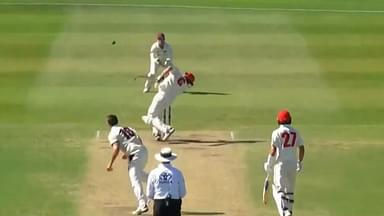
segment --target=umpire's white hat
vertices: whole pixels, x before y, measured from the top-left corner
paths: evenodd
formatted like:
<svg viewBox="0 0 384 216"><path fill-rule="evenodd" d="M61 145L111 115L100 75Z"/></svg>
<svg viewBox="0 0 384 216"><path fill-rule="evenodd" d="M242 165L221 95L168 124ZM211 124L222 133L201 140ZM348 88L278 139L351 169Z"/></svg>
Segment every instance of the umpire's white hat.
<svg viewBox="0 0 384 216"><path fill-rule="evenodd" d="M155 155L155 159L159 161L160 162L169 162L175 160L177 158L177 154L173 153L171 148L167 147L165 147L161 149L160 153L156 153Z"/></svg>

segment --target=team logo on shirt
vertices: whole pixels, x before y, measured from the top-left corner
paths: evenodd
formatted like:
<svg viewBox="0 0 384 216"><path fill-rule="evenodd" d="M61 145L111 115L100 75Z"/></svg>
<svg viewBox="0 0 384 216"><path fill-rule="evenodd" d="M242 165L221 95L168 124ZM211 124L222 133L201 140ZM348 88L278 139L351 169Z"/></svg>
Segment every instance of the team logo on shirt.
<svg viewBox="0 0 384 216"><path fill-rule="evenodd" d="M167 184L172 183L172 174L170 173L164 172L160 174L159 179L159 183L162 184Z"/></svg>

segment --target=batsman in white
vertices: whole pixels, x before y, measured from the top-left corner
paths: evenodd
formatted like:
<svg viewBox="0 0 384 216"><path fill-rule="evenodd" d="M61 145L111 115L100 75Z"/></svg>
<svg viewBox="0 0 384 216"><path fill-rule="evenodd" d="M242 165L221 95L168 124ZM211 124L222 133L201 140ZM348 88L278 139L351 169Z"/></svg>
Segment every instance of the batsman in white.
<svg viewBox="0 0 384 216"><path fill-rule="evenodd" d="M167 67L172 65L173 55L173 53L171 45L166 42L165 41L165 34L161 32L160 32L156 34L157 38L157 41L152 44L150 51L150 67L149 71L147 75L147 79L145 83L143 92L145 93L149 92L150 89L153 85L155 81L155 76L161 68L162 70Z"/></svg>
<svg viewBox="0 0 384 216"><path fill-rule="evenodd" d="M138 215L148 211L147 203L147 199L145 194L143 190L142 181L148 178L148 174L144 172L144 168L147 162L148 158L148 152L141 139L133 128L128 127L124 127L118 126L118 119L116 115L112 114L107 116L107 122L110 127L110 131L108 137L108 141L112 148L112 156L110 161L107 166L106 171L113 171L113 164L117 157L120 150L123 154L122 159L128 160L128 172L132 187L135 195L138 201L138 208L131 214Z"/></svg>
<svg viewBox="0 0 384 216"><path fill-rule="evenodd" d="M291 126L292 118L288 110L281 110L277 116L277 120L279 127L272 132L271 149L266 162L264 164L264 168L267 173L273 177L272 191L278 210L280 216L291 216L293 209L296 174L302 170L302 162L304 158L304 145L303 140L298 130L297 130ZM297 149L299 149L299 157L297 161Z"/></svg>
<svg viewBox="0 0 384 216"><path fill-rule="evenodd" d="M185 72L183 75L176 66L169 66L157 77L158 91L155 95L150 106L148 107L147 115L142 116L143 123L150 125L152 128L153 135L155 136L156 140L160 140L165 141L175 132L175 129L169 125L165 124L161 119L161 114L165 107L169 107L174 100L179 94L183 93L185 89L193 86L195 78L192 72Z"/></svg>

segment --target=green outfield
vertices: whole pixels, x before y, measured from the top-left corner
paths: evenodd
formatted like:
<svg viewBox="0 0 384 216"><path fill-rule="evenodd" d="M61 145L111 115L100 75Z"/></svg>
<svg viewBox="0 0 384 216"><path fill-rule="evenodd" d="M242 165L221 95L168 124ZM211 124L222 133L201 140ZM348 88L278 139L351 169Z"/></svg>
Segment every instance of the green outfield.
<svg viewBox="0 0 384 216"><path fill-rule="evenodd" d="M307 145L307 157L304 163L304 172L298 177L295 210L298 215L332 216L357 215L380 215L384 188L380 186L384 175L380 170L383 160L384 96L384 3L380 1L307 1L291 0L267 1L257 0L221 1L217 0L181 1L174 0L130 1L91 1L100 5L82 5L77 1L0 1L0 138L0 167L2 171L0 189L0 215L76 215L79 189L87 160L85 148L98 130L107 130L103 117L110 112L118 114L122 121L139 129L146 128L139 117L145 113L154 94L142 94L143 79L134 80L134 76L146 74L149 65L148 52L156 31L165 31L168 41L173 45L175 61L180 69L194 71L197 83L190 92L179 97L173 107L173 121L178 130L216 130L233 131L245 138L268 140L275 126L275 113L282 108L287 108L292 112L295 124L302 132ZM260 193L264 174L261 166L268 148L266 143L250 145L248 156L250 185L256 209L264 215L276 215L275 206L262 207ZM55 2L64 2L67 4L51 5Z"/></svg>

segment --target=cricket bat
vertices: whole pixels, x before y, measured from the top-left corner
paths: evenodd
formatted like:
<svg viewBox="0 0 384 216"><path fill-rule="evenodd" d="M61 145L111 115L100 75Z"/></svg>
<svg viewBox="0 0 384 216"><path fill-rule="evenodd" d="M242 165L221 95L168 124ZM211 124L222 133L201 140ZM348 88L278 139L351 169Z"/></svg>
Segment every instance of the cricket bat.
<svg viewBox="0 0 384 216"><path fill-rule="evenodd" d="M266 205L268 202L268 193L270 185L269 178L269 174L268 174L265 179L264 182L263 188L263 192L262 196L264 205Z"/></svg>
<svg viewBox="0 0 384 216"><path fill-rule="evenodd" d="M138 75L134 77L134 80L136 80L140 78L144 79L149 78L147 76L143 75Z"/></svg>

